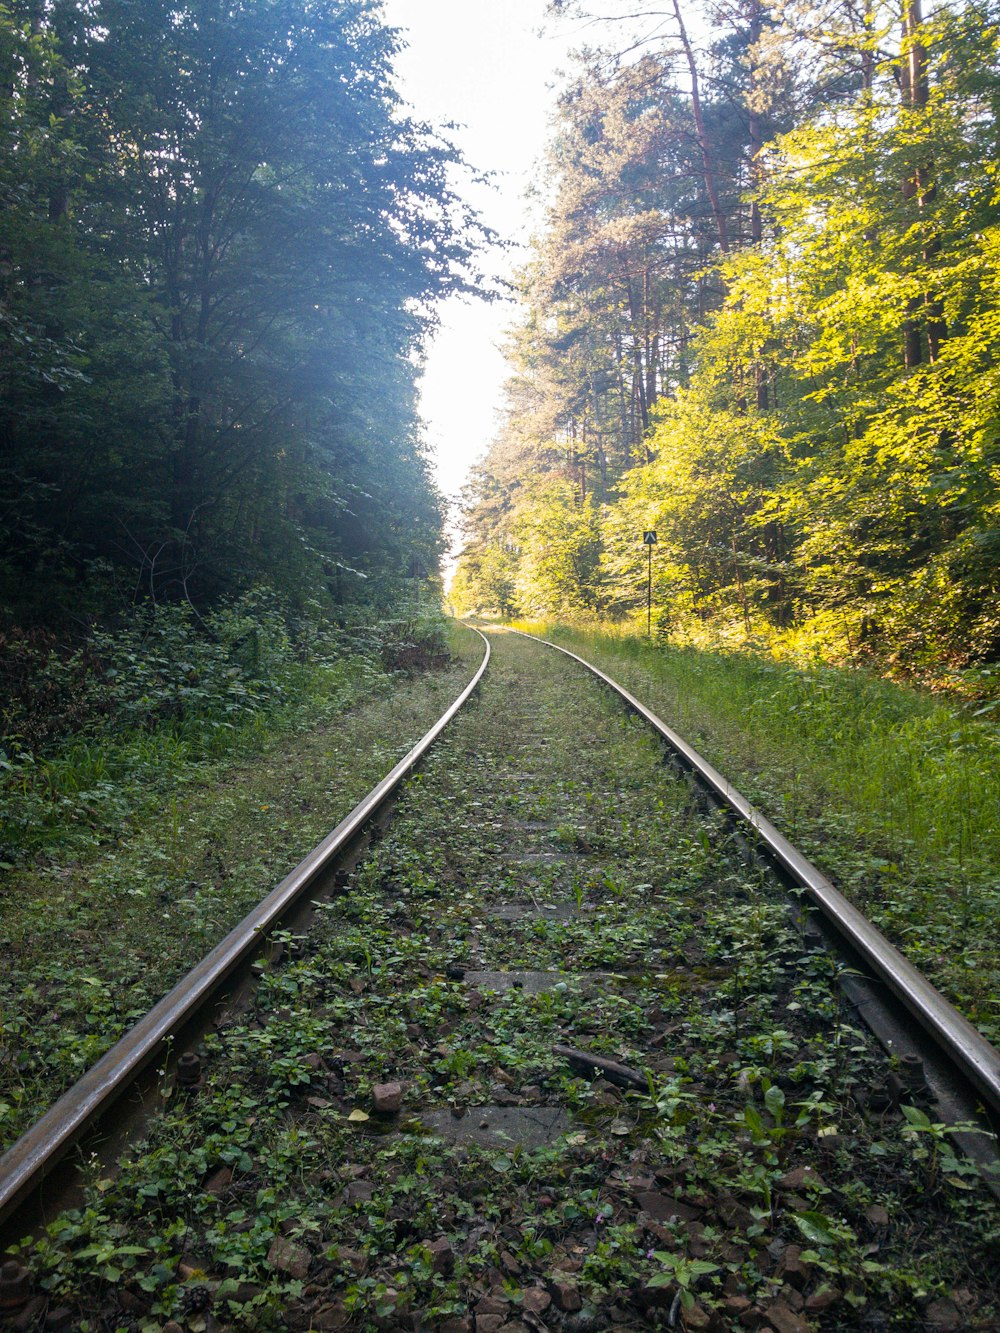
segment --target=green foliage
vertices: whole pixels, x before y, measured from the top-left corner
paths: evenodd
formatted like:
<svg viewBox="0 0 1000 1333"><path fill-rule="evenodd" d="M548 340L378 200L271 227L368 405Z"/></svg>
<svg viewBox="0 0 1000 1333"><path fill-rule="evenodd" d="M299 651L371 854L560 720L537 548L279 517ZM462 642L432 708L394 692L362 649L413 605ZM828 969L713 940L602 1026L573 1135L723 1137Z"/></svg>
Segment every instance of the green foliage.
<svg viewBox="0 0 1000 1333"><path fill-rule="evenodd" d="M995 0L941 9L893 52L895 16L877 6L859 18L821 5L783 13L757 6L713 16L712 92L679 91L687 57L658 50L617 62L590 57L563 102L552 156L558 185L545 232L522 282L525 319L513 342L508 422L476 478L469 497L470 561L486 540L513 544L520 608L560 615L582 606L636 619L644 610L643 528L656 527L655 593L660 631L723 641L795 642L828 659L862 661L928 678L1000 657L1000 509L997 177L1000 28ZM539 557L516 534L536 531L550 503L547 479L597 503L598 576L587 566L573 608L559 542ZM745 108L743 127L726 120L731 104Z"/></svg>
<svg viewBox="0 0 1000 1333"><path fill-rule="evenodd" d="M444 665L449 660L444 621L428 608L394 621L372 616L345 629L327 618L315 603L293 611L264 586L222 602L201 618L188 605L151 608L118 631L96 630L76 650L61 651L47 638L22 636L3 643L5 675L0 756L0 860L9 862L35 854L41 847L92 841L103 829L158 792L170 788L184 768L256 745L269 726L311 710L314 723L351 696L357 683L385 672L410 672Z"/></svg>
<svg viewBox="0 0 1000 1333"><path fill-rule="evenodd" d="M435 297L468 285L476 228L452 192L457 153L401 112L391 78L397 39L370 0L270 0L220 9L207 0L38 4L14 0L0 10L0 435L7 464L0 501L0 593L13 624L52 624L72 615L101 616L138 598L206 603L266 580L288 592L307 586L337 602L390 603L415 564L433 571L440 551L441 509L418 438L414 402L415 368Z"/></svg>

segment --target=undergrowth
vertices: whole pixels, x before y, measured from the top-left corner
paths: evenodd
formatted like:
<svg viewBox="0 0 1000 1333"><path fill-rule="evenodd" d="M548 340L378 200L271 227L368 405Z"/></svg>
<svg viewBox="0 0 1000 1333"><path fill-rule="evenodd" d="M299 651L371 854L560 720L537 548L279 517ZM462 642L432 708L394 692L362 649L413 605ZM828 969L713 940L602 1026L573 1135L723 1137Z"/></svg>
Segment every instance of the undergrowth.
<svg viewBox="0 0 1000 1333"><path fill-rule="evenodd" d="M256 753L272 734L323 722L394 674L447 661L444 621L431 610L349 625L335 623L314 604L294 614L264 588L200 616L186 605L149 608L121 630L93 630L82 643L63 649L54 638L8 633L0 642L0 869L7 870L43 854L77 853L121 832L122 822L158 805L206 761L237 760Z"/></svg>

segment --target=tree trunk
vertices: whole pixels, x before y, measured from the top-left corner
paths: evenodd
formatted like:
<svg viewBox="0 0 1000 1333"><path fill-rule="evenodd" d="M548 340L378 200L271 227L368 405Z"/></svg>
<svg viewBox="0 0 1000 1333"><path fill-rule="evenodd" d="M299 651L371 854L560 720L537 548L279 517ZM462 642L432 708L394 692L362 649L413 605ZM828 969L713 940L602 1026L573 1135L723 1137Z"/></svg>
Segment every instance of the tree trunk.
<svg viewBox="0 0 1000 1333"><path fill-rule="evenodd" d="M721 206L718 190L716 171L703 114L697 65L680 8L679 0L672 1L680 39L688 66L691 85L692 108L701 155L704 184L715 223L720 248L724 253L729 251L729 242L727 221Z"/></svg>
<svg viewBox="0 0 1000 1333"><path fill-rule="evenodd" d="M926 292L923 298L912 298L908 303L906 320L904 324L904 364L909 370L925 359L921 325L926 333L927 360L932 363L938 359L942 343L948 335L941 299L935 294ZM906 0L902 23L902 31L905 54L901 82L904 105L909 111L924 112L929 101L929 85L927 51L919 37L922 21L921 0ZM914 167L903 186L903 198L915 202L919 212L924 212L936 199L936 186L931 182L931 164L923 163ZM922 259L931 264L941 252L941 236L929 223L925 226Z"/></svg>

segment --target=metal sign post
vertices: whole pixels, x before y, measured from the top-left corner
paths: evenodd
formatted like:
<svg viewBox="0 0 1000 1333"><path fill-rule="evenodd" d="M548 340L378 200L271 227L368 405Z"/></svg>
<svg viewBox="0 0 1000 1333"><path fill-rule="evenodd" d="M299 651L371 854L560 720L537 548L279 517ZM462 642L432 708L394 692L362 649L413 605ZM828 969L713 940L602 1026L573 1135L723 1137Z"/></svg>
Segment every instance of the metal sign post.
<svg viewBox="0 0 1000 1333"><path fill-rule="evenodd" d="M647 546L648 554L647 599L647 637L651 637L652 576L652 556L653 546L658 542L656 530L645 530L643 534L643 542Z"/></svg>

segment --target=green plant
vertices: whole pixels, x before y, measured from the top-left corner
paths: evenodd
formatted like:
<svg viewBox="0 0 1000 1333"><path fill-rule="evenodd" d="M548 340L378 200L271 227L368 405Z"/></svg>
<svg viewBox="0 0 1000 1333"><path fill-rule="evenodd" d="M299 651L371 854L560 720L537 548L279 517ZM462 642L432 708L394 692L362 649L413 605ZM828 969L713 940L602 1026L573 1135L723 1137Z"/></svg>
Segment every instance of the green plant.
<svg viewBox="0 0 1000 1333"><path fill-rule="evenodd" d="M651 1287L664 1287L677 1286L679 1293L681 1307L689 1311L695 1304L694 1288L697 1284L699 1279L719 1272L719 1266L705 1260L689 1258L678 1252L664 1251L653 1251L652 1256L661 1266L661 1271L652 1275L647 1283Z"/></svg>
<svg viewBox="0 0 1000 1333"><path fill-rule="evenodd" d="M968 1188L977 1173L974 1164L958 1156L950 1142L953 1136L967 1134L993 1136L976 1123L968 1121L951 1124L932 1121L922 1109L905 1103L901 1108L907 1123L902 1132L904 1139L912 1145L915 1158L926 1163L927 1187L932 1190L937 1187L942 1173L951 1184L961 1189Z"/></svg>

